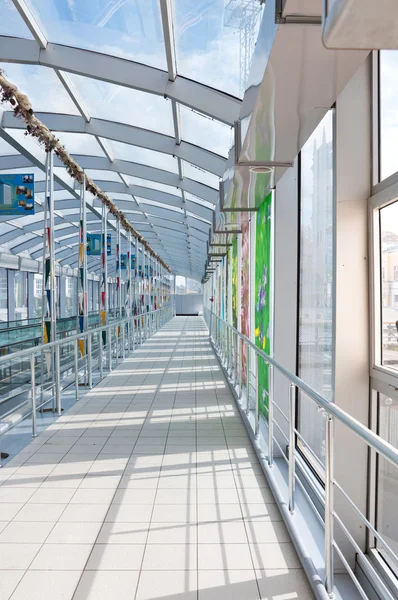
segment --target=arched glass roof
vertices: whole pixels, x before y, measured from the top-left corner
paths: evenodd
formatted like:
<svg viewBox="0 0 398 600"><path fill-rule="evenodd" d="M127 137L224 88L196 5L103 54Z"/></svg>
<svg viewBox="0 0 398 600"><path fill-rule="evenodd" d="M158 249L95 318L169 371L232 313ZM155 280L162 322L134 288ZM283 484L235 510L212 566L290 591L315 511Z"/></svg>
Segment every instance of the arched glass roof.
<svg viewBox="0 0 398 600"><path fill-rule="evenodd" d="M246 41L257 37L262 8L256 0L0 0L0 65L8 79L29 97L36 115L53 131L82 168L111 198L175 273L200 280L203 276L209 230L219 195L219 181L225 171L233 137L232 127L239 114L250 55ZM36 196L35 217L23 218L0 217L1 244L12 252L40 259L42 251L42 204L44 200L44 151L35 140L24 135L25 123L15 118L12 110L4 106L0 127L0 172L35 172ZM75 266L77 261L79 190L59 161L55 159L56 257L61 264ZM100 203L89 195L88 231L100 231ZM88 267L94 271L100 266L91 258Z"/></svg>

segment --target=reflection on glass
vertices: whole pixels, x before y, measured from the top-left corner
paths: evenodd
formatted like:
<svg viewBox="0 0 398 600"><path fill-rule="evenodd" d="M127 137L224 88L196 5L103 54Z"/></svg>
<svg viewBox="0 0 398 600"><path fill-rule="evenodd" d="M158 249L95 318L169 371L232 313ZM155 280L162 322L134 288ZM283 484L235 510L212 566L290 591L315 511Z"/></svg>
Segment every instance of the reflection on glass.
<svg viewBox="0 0 398 600"><path fill-rule="evenodd" d="M34 318L38 318L42 316L42 293L43 279L42 274L34 274L33 298L34 299L33 308L33 314Z"/></svg>
<svg viewBox="0 0 398 600"><path fill-rule="evenodd" d="M71 75L70 77L74 85L85 102L91 116L106 120L115 121L170 135L174 134L171 102L161 96L78 75Z"/></svg>
<svg viewBox="0 0 398 600"><path fill-rule="evenodd" d="M398 50L382 50L380 53L380 171L381 181L394 173L398 170L398 156L396 150L398 143L398 89L396 83L398 71Z"/></svg>
<svg viewBox="0 0 398 600"><path fill-rule="evenodd" d="M49 41L71 46L92 50L113 56L130 59L140 63L167 69L160 15L159 0L138 0L134 1L108 0L28 0L28 4L45 31L46 36Z"/></svg>
<svg viewBox="0 0 398 600"><path fill-rule="evenodd" d="M14 289L15 311L15 320L23 320L28 318L28 282L27 280L28 276L27 272L16 271L14 275Z"/></svg>
<svg viewBox="0 0 398 600"><path fill-rule="evenodd" d="M382 288L381 292L382 322L382 364L391 368L398 369L398 202L394 202L380 210L380 236L381 258L381 272Z"/></svg>
<svg viewBox="0 0 398 600"><path fill-rule="evenodd" d="M182 129L182 139L195 145L200 146L216 154L227 157L232 144L232 130L229 126L214 120L186 107L181 105L180 108L180 113Z"/></svg>
<svg viewBox="0 0 398 600"><path fill-rule="evenodd" d="M262 11L260 3L243 0L214 0L210 2L199 2L195 0L174 0L175 31L178 73L232 95L242 97L249 72L251 60L258 34Z"/></svg>
<svg viewBox="0 0 398 600"><path fill-rule="evenodd" d="M75 316L77 312L77 299L76 297L77 281L75 277L66 277L65 294L65 316L68 317Z"/></svg>
<svg viewBox="0 0 398 600"><path fill-rule="evenodd" d="M299 376L318 392L330 399L333 399L332 376L332 324L333 312L332 299L333 277L333 111L329 111L305 145L301 152L301 201L300 224L300 269L299 314ZM320 460L324 461L324 419L319 416L316 404L302 393L299 405L299 428L301 434Z"/></svg>
<svg viewBox="0 0 398 600"><path fill-rule="evenodd" d="M380 456L378 462L377 519L376 527L378 531L383 537L394 552L398 555L398 525L397 514L398 492L398 469ZM398 400L379 394L379 435L396 448L398 448ZM398 575L398 564L392 564L391 560L382 547L379 547L379 551L391 567Z"/></svg>
<svg viewBox="0 0 398 600"><path fill-rule="evenodd" d="M7 281L7 270L3 268L0 268L0 321L8 321L8 307L7 288L8 290Z"/></svg>

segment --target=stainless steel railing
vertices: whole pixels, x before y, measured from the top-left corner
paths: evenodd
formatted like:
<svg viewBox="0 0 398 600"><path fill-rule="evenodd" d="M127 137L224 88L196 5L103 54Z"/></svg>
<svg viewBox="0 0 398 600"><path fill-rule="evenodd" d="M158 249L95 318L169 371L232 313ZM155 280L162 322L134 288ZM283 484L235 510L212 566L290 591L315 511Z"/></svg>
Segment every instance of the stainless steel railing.
<svg viewBox="0 0 398 600"><path fill-rule="evenodd" d="M97 373L100 381L104 376L104 361L109 373L121 361L155 333L174 316L174 306L171 304L159 309L113 321L107 325L99 327L43 345L37 346L0 357L0 370L8 365L19 361L28 375L26 379L29 383L24 390L28 398L21 401L9 411L0 417L0 436L22 420L30 416L32 420L32 436L37 437L37 412L52 401L53 411L60 417L62 410L61 379L61 369L73 371L72 381L68 385L75 385L75 399L79 400L79 385L81 377L80 373L82 369L85 383L90 390L93 386L93 378L96 358ZM19 420L13 421L12 416L27 405L28 409ZM46 358L55 369L45 375ZM85 355L81 357L79 343L84 340ZM61 350L66 349L66 359L61 367ZM40 368L41 373L39 384L36 372ZM52 394L50 398L45 398L48 391Z"/></svg>
<svg viewBox="0 0 398 600"><path fill-rule="evenodd" d="M334 526L336 522L356 552L366 561L371 575L378 580L386 598L393 598L376 569L372 565L335 509L335 489L339 491L371 534L394 562L398 565L398 557L384 538L363 513L335 478L334 471L334 427L336 420L355 434L370 448L393 465L398 468L398 450L343 410L314 390L306 383L273 358L260 349L246 337L226 322L205 308L204 317L209 329L211 340L218 354L222 364L236 390L237 396L246 415L250 414L254 399L254 426L250 425L257 440L260 436L260 419L258 393L258 372L259 360L268 366L268 403L267 418L263 418L268 427L267 462L271 469L274 464L274 447L278 448L280 455L288 464L288 504L290 513L294 515L296 498L296 484L298 484L315 512L325 531L324 559L325 563L325 590L333 598L334 578L334 555L337 554L350 576L361 597L367 599L367 595L340 547L334 534ZM315 403L326 417L325 462L323 472L324 482L324 492L314 485L314 481L308 478L307 482L317 499L324 507L323 517L312 499L297 472L297 455L296 438L301 441L318 462L319 466L323 467L315 453L296 428L296 403L297 389L302 392ZM288 416L281 410L274 398L274 370L282 374L289 383ZM281 413L287 424L289 435L285 434L275 418L275 409ZM284 451L275 434L275 426L287 442L288 452ZM244 366L241 358L247 356ZM250 357L253 352L254 360ZM242 398L245 390L246 397Z"/></svg>

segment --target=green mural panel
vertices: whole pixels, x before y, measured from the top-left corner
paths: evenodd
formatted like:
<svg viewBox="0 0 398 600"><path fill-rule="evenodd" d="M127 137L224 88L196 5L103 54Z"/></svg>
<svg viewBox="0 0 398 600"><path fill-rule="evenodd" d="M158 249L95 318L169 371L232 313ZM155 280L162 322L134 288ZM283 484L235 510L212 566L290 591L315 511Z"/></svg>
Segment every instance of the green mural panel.
<svg viewBox="0 0 398 600"><path fill-rule="evenodd" d="M255 345L270 355L271 347L271 291L270 287L271 281L271 215L272 193L270 193L262 203L257 214L256 231L255 272ZM268 368L260 358L259 362L258 383L259 408L262 413L267 414L268 402Z"/></svg>
<svg viewBox="0 0 398 600"><path fill-rule="evenodd" d="M237 238L234 238L232 246L232 324L235 329L238 325L238 243Z"/></svg>

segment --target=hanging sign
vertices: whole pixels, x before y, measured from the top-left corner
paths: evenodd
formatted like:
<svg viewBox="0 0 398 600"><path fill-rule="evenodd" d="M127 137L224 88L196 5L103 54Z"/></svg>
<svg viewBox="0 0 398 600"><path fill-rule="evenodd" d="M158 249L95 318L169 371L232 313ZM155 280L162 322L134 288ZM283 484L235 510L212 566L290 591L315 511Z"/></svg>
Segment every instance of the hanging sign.
<svg viewBox="0 0 398 600"><path fill-rule="evenodd" d="M92 234L88 233L87 236L87 255L90 256L100 256L101 254L102 240L102 234Z"/></svg>
<svg viewBox="0 0 398 600"><path fill-rule="evenodd" d="M111 234L107 234L107 254L108 256L111 255Z"/></svg>
<svg viewBox="0 0 398 600"><path fill-rule="evenodd" d="M120 268L123 270L126 270L127 266L127 254L123 254L123 253L119 256L121 256L120 264Z"/></svg>
<svg viewBox="0 0 398 600"><path fill-rule="evenodd" d="M0 174L0 214L5 215L21 215L34 214L34 174Z"/></svg>
<svg viewBox="0 0 398 600"><path fill-rule="evenodd" d="M134 272L135 271L136 265L135 259L135 255L131 255L131 268Z"/></svg>

